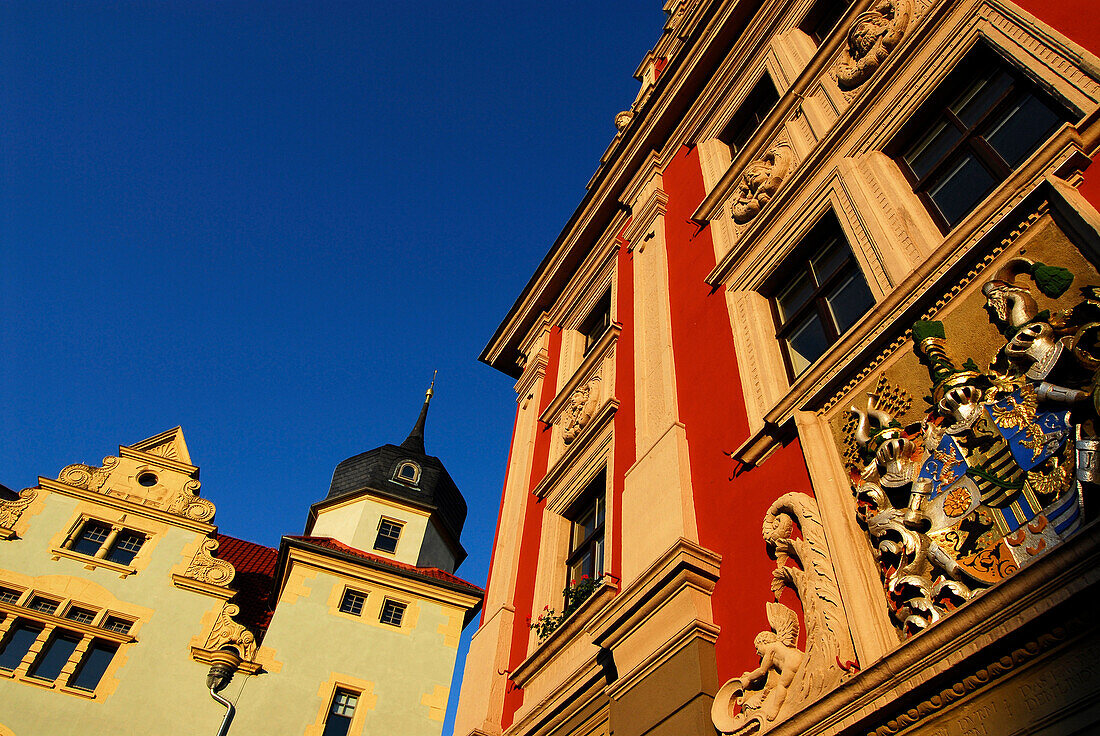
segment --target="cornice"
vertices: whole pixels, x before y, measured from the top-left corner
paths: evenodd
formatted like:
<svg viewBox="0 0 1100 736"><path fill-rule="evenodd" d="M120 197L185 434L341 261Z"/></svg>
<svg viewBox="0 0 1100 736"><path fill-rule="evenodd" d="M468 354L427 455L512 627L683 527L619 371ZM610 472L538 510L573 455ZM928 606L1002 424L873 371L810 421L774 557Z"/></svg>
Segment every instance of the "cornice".
<svg viewBox="0 0 1100 736"><path fill-rule="evenodd" d="M133 502L114 496L76 487L43 477L39 477L37 486L45 490L121 511L189 530L207 536L217 531L217 527L209 523L195 520Z"/></svg>
<svg viewBox="0 0 1100 736"><path fill-rule="evenodd" d="M595 440L609 424L621 403L615 398L609 398L592 417L581 433L568 448L553 464L532 492L537 497L542 498L548 496L568 470L573 468L576 460L592 446L599 444ZM612 435L608 434L604 441L610 441Z"/></svg>
<svg viewBox="0 0 1100 736"><path fill-rule="evenodd" d="M106 640L120 644L126 644L136 640L134 636L112 631L58 616L37 611L13 604L0 602L0 612L14 618L27 619L53 627L58 627L78 632L83 635Z"/></svg>
<svg viewBox="0 0 1100 736"><path fill-rule="evenodd" d="M607 353L617 341L623 326L619 323L612 323L604 333L598 342L580 364L570 379L559 390L555 397L539 416L539 421L550 425L564 407L573 393L579 388L581 384L588 380L596 367L607 357Z"/></svg>
<svg viewBox="0 0 1100 736"><path fill-rule="evenodd" d="M143 463L151 464L182 473L191 477L196 477L200 469L196 466L159 455L125 446L119 446L119 457L125 457Z"/></svg>

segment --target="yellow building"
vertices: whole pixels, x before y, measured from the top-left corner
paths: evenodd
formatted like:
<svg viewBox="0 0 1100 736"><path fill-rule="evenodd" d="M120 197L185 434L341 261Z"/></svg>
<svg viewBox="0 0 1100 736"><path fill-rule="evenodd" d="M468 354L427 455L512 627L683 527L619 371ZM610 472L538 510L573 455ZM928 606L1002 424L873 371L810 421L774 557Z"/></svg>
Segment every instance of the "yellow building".
<svg viewBox="0 0 1100 736"><path fill-rule="evenodd" d="M179 427L122 448L97 467L77 463L19 493L0 496L0 736L28 736L142 731L159 734L219 733L248 734L441 734L461 630L481 606L482 590L452 574L466 555L459 540L466 513L465 500L439 460L425 453L423 438L427 399L414 429L400 446L386 445L343 461L335 470L327 497L310 509L304 536L285 536L278 550L218 534L213 503L199 495L199 476Z"/></svg>

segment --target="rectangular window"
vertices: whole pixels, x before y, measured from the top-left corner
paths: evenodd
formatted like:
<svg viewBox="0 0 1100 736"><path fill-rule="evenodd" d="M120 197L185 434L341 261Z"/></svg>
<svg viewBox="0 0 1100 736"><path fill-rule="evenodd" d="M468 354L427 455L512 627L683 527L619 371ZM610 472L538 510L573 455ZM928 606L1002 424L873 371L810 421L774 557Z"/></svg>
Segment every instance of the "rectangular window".
<svg viewBox="0 0 1100 736"><path fill-rule="evenodd" d="M89 556L95 556L109 535L111 530L109 526L99 521L90 520L85 523L72 547L73 551Z"/></svg>
<svg viewBox="0 0 1100 736"><path fill-rule="evenodd" d="M570 581L578 581L586 576L593 580L603 575L604 553L605 487L606 483L605 472L601 472L588 486L582 496L580 503L571 516L570 552L566 562Z"/></svg>
<svg viewBox="0 0 1100 736"><path fill-rule="evenodd" d="M13 626L0 650L0 669L13 670L17 668L30 649L32 645L42 631L42 627L24 622L18 622Z"/></svg>
<svg viewBox="0 0 1100 736"><path fill-rule="evenodd" d="M0 587L0 602L11 604L16 604L22 595L21 591L12 588Z"/></svg>
<svg viewBox="0 0 1100 736"><path fill-rule="evenodd" d="M775 281L781 283L772 294L772 303L779 340L790 379L796 378L813 363L873 306L874 299L845 239L835 216L828 214L803 239L792 256L787 258Z"/></svg>
<svg viewBox="0 0 1100 736"><path fill-rule="evenodd" d="M403 527L401 523L386 519L382 519L380 523L378 531L374 545L374 549L390 553L395 553L398 541Z"/></svg>
<svg viewBox="0 0 1100 736"><path fill-rule="evenodd" d="M908 127L890 148L900 167L943 231L947 231L965 217L1051 136L1062 123L1071 119L1070 113L1018 71L986 48L979 46L967 56L921 107Z"/></svg>
<svg viewBox="0 0 1100 736"><path fill-rule="evenodd" d="M80 637L67 631L53 634L42 653L38 657L28 673L32 677L52 681L57 678L80 642Z"/></svg>
<svg viewBox="0 0 1100 736"><path fill-rule="evenodd" d="M129 565L141 548L145 540L145 536L139 533L128 530L123 530L118 536L107 557L108 561L123 565Z"/></svg>
<svg viewBox="0 0 1100 736"><path fill-rule="evenodd" d="M339 609L341 612L357 616L361 615L363 610L367 594L348 589L344 593Z"/></svg>
<svg viewBox="0 0 1100 736"><path fill-rule="evenodd" d="M57 601L52 600L38 596L34 596L29 603L27 607L31 610L51 615L56 612L59 604Z"/></svg>
<svg viewBox="0 0 1100 736"><path fill-rule="evenodd" d="M94 640L82 659L74 676L70 682L71 687L88 691L94 691L107 669L117 650L117 645L113 643L99 640Z"/></svg>
<svg viewBox="0 0 1100 736"><path fill-rule="evenodd" d="M778 92L769 75L765 72L734 114L727 126L718 137L729 147L731 158L735 157L747 143L779 100Z"/></svg>
<svg viewBox="0 0 1100 736"><path fill-rule="evenodd" d="M124 634L128 634L134 622L115 616L108 616L102 625L102 628L117 633Z"/></svg>
<svg viewBox="0 0 1100 736"><path fill-rule="evenodd" d="M380 618L381 622L387 624L400 627L402 623L404 614L407 607L406 604L386 599L383 606Z"/></svg>
<svg viewBox="0 0 1100 736"><path fill-rule="evenodd" d="M611 325L611 292L609 288L601 297L593 309L580 325L579 330L585 338L584 355L588 355Z"/></svg>
<svg viewBox="0 0 1100 736"><path fill-rule="evenodd" d="M823 43L837 25L851 4L851 0L818 0L799 26L800 29L813 39L818 46Z"/></svg>
<svg viewBox="0 0 1100 736"><path fill-rule="evenodd" d="M89 609L72 606L65 612L65 618L84 624L91 624L95 617L95 612Z"/></svg>
<svg viewBox="0 0 1100 736"><path fill-rule="evenodd" d="M358 702L358 694L344 689L337 689L334 695L330 709L325 721L325 726L322 736L346 736Z"/></svg>

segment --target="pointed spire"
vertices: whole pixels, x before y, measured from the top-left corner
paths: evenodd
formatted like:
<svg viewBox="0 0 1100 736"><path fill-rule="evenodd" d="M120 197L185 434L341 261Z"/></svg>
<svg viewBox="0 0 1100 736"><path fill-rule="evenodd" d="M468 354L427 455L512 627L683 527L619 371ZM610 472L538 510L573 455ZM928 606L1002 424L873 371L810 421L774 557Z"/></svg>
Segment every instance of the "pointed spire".
<svg viewBox="0 0 1100 736"><path fill-rule="evenodd" d="M438 370L433 373L433 379L426 393L425 400L416 423L408 436L401 445L402 448L422 454L426 454L424 442L424 431L427 414L431 398L434 394L434 383Z"/></svg>

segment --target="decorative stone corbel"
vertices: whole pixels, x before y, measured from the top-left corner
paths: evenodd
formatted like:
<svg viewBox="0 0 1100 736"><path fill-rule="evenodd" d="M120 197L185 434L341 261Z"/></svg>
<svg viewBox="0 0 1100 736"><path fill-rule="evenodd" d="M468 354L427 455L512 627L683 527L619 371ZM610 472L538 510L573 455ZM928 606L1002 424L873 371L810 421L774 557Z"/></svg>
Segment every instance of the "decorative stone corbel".
<svg viewBox="0 0 1100 736"><path fill-rule="evenodd" d="M842 90L850 92L865 83L882 64L907 31L912 15L913 9L911 0L881 0L869 10L856 17L849 28L846 45L841 55L836 71L837 82Z"/></svg>
<svg viewBox="0 0 1100 736"><path fill-rule="evenodd" d="M251 675L261 671L261 666L255 660L257 649L257 643L254 635L248 628L233 619L240 613L239 605L229 602L225 602L221 611L210 631L202 647L191 646L192 658L201 663L225 665L227 660L222 653L231 648L240 660L236 664L236 671Z"/></svg>
<svg viewBox="0 0 1100 736"><path fill-rule="evenodd" d="M235 577L235 570L231 563L213 556L220 544L216 539L208 538L203 541L198 552L194 556L184 574L187 577L200 582L227 588Z"/></svg>
<svg viewBox="0 0 1100 736"><path fill-rule="evenodd" d="M168 507L167 511L197 521L209 521L213 519L216 509L212 502L197 495L201 483L196 480L189 480L184 486L183 490L176 496Z"/></svg>
<svg viewBox="0 0 1100 736"><path fill-rule="evenodd" d="M10 501L0 501L0 539L10 539L15 535L14 526L24 511L36 497L36 491L32 488L26 488L21 491L18 498Z"/></svg>

